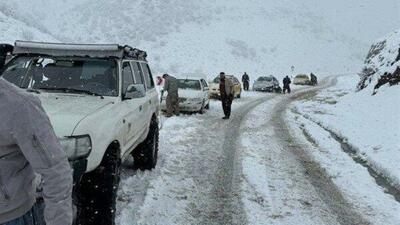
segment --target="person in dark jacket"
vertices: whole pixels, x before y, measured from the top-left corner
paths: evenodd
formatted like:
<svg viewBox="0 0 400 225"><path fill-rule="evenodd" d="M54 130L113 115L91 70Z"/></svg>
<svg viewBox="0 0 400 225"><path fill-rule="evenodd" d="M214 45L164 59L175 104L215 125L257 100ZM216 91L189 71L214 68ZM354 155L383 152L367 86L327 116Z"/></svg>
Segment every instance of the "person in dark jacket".
<svg viewBox="0 0 400 225"><path fill-rule="evenodd" d="M248 91L249 89L250 78L249 75L245 72L242 77L242 81L243 85L245 91Z"/></svg>
<svg viewBox="0 0 400 225"><path fill-rule="evenodd" d="M178 86L178 82L176 78L167 74L163 74L163 78L165 81L163 91L167 91L168 93L167 97L166 98L166 103L167 113L166 117L170 117L174 114L178 116L179 116L179 103Z"/></svg>
<svg viewBox="0 0 400 225"><path fill-rule="evenodd" d="M39 99L33 96L0 78L0 116L1 120L0 127L0 225L43 225L43 213L36 202L36 193L37 185L35 173L40 175L42 180L42 194L45 204L44 217L46 225L72 225L72 218L72 171L67 158L54 132L49 119L43 109Z"/></svg>
<svg viewBox="0 0 400 225"><path fill-rule="evenodd" d="M229 119L231 114L231 107L234 97L234 85L232 81L228 78L227 79L224 72L221 72L220 75L220 93L223 110L225 115L223 118L224 119Z"/></svg>
<svg viewBox="0 0 400 225"><path fill-rule="evenodd" d="M318 84L317 78L315 74L311 73L310 75L311 81L311 85L315 85L314 86Z"/></svg>
<svg viewBox="0 0 400 225"><path fill-rule="evenodd" d="M286 76L283 80L283 92L285 95L286 91L290 94L291 93L291 89L290 87L291 81L289 77L290 76Z"/></svg>

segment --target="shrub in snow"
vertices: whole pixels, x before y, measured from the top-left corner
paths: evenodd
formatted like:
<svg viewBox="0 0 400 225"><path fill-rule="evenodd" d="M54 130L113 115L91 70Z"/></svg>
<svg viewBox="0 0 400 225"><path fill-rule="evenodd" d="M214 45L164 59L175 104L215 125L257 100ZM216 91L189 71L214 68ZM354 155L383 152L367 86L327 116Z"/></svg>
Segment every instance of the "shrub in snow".
<svg viewBox="0 0 400 225"><path fill-rule="evenodd" d="M373 94L376 94L379 88L383 86L389 86L398 85L400 82L400 30L397 30L389 35L388 37L372 45L370 50L365 61L365 65L359 75L360 75L361 79L358 85L358 90L364 89L373 84Z"/></svg>

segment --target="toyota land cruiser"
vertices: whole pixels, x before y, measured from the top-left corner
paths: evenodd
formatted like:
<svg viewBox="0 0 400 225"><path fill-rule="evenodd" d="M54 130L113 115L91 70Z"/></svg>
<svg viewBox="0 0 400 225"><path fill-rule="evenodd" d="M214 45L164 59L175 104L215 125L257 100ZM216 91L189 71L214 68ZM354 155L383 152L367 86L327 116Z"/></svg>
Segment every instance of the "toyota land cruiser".
<svg viewBox="0 0 400 225"><path fill-rule="evenodd" d="M158 94L155 87L150 68L146 59L146 52L128 46L112 45L86 45L45 43L16 41L12 54L12 58L2 70L2 77L12 83L38 97L48 115L74 170L74 204L77 210L75 224L114 224L116 199L119 182L121 160L131 155L134 157L134 167L144 170L155 168L157 162L158 144L158 121L159 109Z"/></svg>

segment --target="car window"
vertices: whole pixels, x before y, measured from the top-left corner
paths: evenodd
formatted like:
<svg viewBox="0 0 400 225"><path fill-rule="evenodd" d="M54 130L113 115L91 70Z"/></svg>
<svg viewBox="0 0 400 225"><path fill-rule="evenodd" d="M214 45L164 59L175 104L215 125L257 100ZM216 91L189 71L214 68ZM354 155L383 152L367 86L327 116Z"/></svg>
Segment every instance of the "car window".
<svg viewBox="0 0 400 225"><path fill-rule="evenodd" d="M186 89L201 90L201 86L199 80L182 79L178 79L178 88L182 89Z"/></svg>
<svg viewBox="0 0 400 225"><path fill-rule="evenodd" d="M143 76L144 74L145 82L148 90L149 89L153 89L155 87L151 72L149 67L148 64L145 63L141 63L143 71Z"/></svg>
<svg viewBox="0 0 400 225"><path fill-rule="evenodd" d="M206 81L202 79L201 81L203 85L203 87L208 87L208 85Z"/></svg>
<svg viewBox="0 0 400 225"><path fill-rule="evenodd" d="M126 89L127 89L129 85L134 84L133 76L131 67L129 62L125 62L124 61L122 70L123 86L122 93L125 94L126 94Z"/></svg>
<svg viewBox="0 0 400 225"><path fill-rule="evenodd" d="M5 68L3 74L4 79L5 79L21 88L28 88L45 90L50 91L85 91L106 96L118 96L118 67L116 61L103 59L75 59L71 58L40 56L42 57L31 56L29 57L18 57L12 60Z"/></svg>
<svg viewBox="0 0 400 225"><path fill-rule="evenodd" d="M137 84L144 84L144 80L142 70L141 72L140 66L138 62L132 62L132 67L134 78L134 83Z"/></svg>

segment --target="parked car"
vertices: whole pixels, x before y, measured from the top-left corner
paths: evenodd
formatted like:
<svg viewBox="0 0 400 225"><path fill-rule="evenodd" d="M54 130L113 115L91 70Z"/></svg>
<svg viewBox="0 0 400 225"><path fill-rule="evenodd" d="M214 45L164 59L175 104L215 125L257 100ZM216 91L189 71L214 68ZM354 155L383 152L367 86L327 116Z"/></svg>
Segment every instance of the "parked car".
<svg viewBox="0 0 400 225"><path fill-rule="evenodd" d="M106 208L105 212L98 212L103 216L109 216L113 220L115 216L115 204L119 182L121 160L132 155L134 159L134 166L140 169L153 169L157 165L159 122L159 107L158 94L155 87L150 68L146 59L146 52L127 46L113 45L94 45L60 44L16 41L14 48L12 60L6 64L2 77L10 82L31 93L40 99L73 169L74 181L74 203L77 208L77 224L88 219L96 210Z"/></svg>
<svg viewBox="0 0 400 225"><path fill-rule="evenodd" d="M209 101L210 103L209 94L209 87L207 82L202 78L195 78L191 77L191 78L182 79L178 79L179 106L179 110L183 112L198 112L202 114L204 113L206 109L209 109ZM165 111L166 109L166 97L164 97L161 105L161 109Z"/></svg>
<svg viewBox="0 0 400 225"><path fill-rule="evenodd" d="M293 80L293 84L298 85L310 85L311 82L309 76L305 74L299 74L298 76L297 74Z"/></svg>
<svg viewBox="0 0 400 225"><path fill-rule="evenodd" d="M279 87L279 82L275 77L271 75L272 76L264 76L260 77L255 81L253 85L253 89L254 91L273 92L280 93L282 90L280 86Z"/></svg>
<svg viewBox="0 0 400 225"><path fill-rule="evenodd" d="M218 75L216 78L209 83L210 89L209 94L210 92L210 98L219 99L220 99L220 93L219 86L220 78ZM242 87L240 82L239 81L235 76L231 75L226 75L226 78L230 79L233 82L234 86L234 97L237 98L241 98Z"/></svg>

